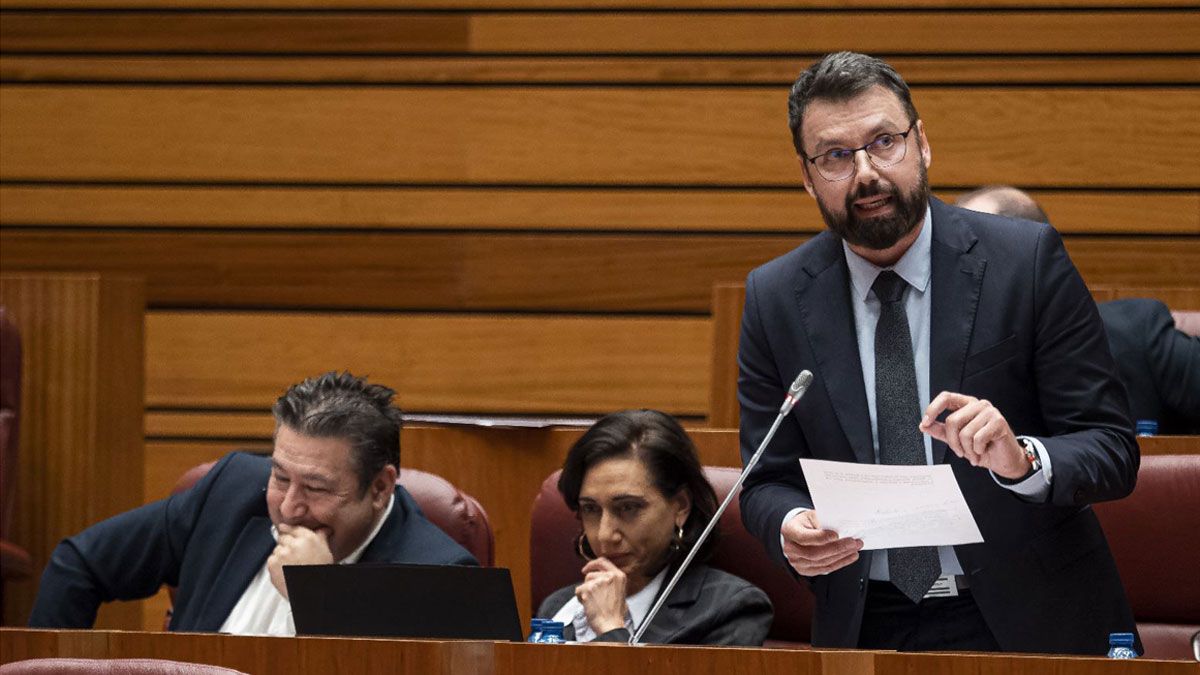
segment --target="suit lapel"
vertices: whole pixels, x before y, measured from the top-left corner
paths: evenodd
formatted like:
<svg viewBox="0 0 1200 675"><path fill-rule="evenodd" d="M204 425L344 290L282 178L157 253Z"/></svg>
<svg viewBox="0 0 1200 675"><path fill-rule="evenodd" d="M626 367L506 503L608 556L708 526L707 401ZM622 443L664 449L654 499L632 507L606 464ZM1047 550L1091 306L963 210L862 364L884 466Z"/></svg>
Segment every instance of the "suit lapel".
<svg viewBox="0 0 1200 675"><path fill-rule="evenodd" d="M652 644L668 644L687 624L687 615L700 599L706 567L695 567L685 572L644 634L641 642ZM664 586L676 571L672 570L664 580Z"/></svg>
<svg viewBox="0 0 1200 675"><path fill-rule="evenodd" d="M856 337L850 292L849 274L839 240L826 232L824 244L798 274L796 292L805 331L817 364L816 378L824 387L839 423L859 463L875 463L870 421Z"/></svg>
<svg viewBox="0 0 1200 675"><path fill-rule="evenodd" d="M270 533L271 520L263 515L248 521L228 554L220 571L215 577L216 581L192 630L217 631L225 621L253 578L262 567L275 545Z"/></svg>
<svg viewBox="0 0 1200 675"><path fill-rule="evenodd" d="M960 391L964 366L974 325L986 264L986 259L970 252L977 240L967 223L950 207L931 197L933 232L931 248L931 285L930 393L935 397L942 391ZM933 444L933 463L942 463L947 447L936 440Z"/></svg>

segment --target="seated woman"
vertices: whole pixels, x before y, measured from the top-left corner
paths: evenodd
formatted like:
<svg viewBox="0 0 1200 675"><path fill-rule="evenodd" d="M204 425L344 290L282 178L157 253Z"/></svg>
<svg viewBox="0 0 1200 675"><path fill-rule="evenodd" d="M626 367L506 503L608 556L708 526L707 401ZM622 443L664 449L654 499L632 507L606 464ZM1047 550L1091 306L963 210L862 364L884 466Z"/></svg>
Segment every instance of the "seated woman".
<svg viewBox="0 0 1200 675"><path fill-rule="evenodd" d="M717 499L701 468L692 441L672 417L657 411L637 410L614 413L596 422L569 451L557 487L583 525L576 551L588 562L582 567L583 583L554 591L542 604L536 616L564 622L567 641L627 642L717 509ZM765 593L745 580L702 564L714 545L715 530L688 568L642 638L642 642L708 645L761 645L771 625L774 611Z"/></svg>

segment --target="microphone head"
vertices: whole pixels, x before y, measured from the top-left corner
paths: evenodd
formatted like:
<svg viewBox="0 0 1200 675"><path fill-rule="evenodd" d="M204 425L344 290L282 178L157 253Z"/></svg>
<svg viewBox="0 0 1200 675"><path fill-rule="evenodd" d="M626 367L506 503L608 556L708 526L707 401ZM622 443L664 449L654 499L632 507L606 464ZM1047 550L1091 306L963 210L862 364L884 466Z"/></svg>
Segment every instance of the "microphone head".
<svg viewBox="0 0 1200 675"><path fill-rule="evenodd" d="M813 380L813 374L808 370L802 370L794 381L789 389L789 394L794 397L807 389L811 384Z"/></svg>

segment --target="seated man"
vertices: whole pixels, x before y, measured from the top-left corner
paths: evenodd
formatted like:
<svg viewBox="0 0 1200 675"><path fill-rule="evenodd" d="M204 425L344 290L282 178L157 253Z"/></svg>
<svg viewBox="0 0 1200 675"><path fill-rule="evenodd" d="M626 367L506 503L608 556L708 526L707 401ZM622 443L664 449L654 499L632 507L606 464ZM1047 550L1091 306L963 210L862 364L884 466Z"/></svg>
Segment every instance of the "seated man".
<svg viewBox="0 0 1200 675"><path fill-rule="evenodd" d="M1169 309L1160 301L1147 298L1128 298L1097 304L1105 328L1110 350L1127 391L1133 420L1156 420L1159 434L1200 434L1200 339L1177 329ZM1050 223L1047 214L1030 195L1014 187L991 184L958 197L956 204L967 209L1038 222Z"/></svg>
<svg viewBox="0 0 1200 675"><path fill-rule="evenodd" d="M235 452L223 458L191 490L110 518L58 544L47 566L29 622L31 627L91 628L101 602L149 597L165 583L178 587L170 630L283 635L295 635L282 569L283 565L370 562L397 562L431 564L477 564L471 555L426 519L405 489L395 484L399 468L400 411L392 405L393 390L344 373L330 372L292 386L273 406L276 428L272 456L264 457Z"/></svg>

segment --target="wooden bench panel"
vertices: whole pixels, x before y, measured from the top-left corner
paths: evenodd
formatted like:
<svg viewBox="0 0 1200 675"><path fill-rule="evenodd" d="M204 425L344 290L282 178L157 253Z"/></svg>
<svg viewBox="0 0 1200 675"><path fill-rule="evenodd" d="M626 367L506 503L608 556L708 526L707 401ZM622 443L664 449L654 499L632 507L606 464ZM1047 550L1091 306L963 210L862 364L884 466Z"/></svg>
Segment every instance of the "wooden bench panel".
<svg viewBox="0 0 1200 675"><path fill-rule="evenodd" d="M139 279L91 274L13 274L6 268L0 278L0 303L21 337L21 381L20 458L16 465L6 463L5 471L17 471L12 498L11 528L5 536L30 554L33 565L33 579L8 581L4 590L3 625L24 625L37 594L37 580L58 541L100 520L142 504L142 483L128 478L144 463L142 416L144 389L142 361L145 290ZM100 627L122 626L136 608L118 604L100 618Z"/></svg>
<svg viewBox="0 0 1200 675"><path fill-rule="evenodd" d="M796 186L788 189L754 190L591 189L370 187L136 186L130 185L0 184L0 224L7 226L45 226L145 228L178 227L245 229L305 228L369 230L438 229L503 230L733 232L815 232L824 228L815 203L800 187L798 173ZM1062 233L1200 234L1200 192L1031 190ZM939 197L951 202L961 191L938 190Z"/></svg>
<svg viewBox="0 0 1200 675"><path fill-rule="evenodd" d="M137 11L7 12L0 33L7 52L100 53L274 53L291 54L508 53L551 54L820 53L842 49L875 53L1168 53L1192 51L1200 40L1200 13L1188 11L1086 10L981 12L846 10L791 12L461 12L391 12Z"/></svg>
<svg viewBox="0 0 1200 675"><path fill-rule="evenodd" d="M581 87L370 87L40 86L9 84L0 87L0 175L6 180L289 182L694 185L796 185L796 161L784 128L783 93L758 89ZM1188 113L1200 108L1200 90L1185 88L918 88L913 92L926 123L935 156L930 179L939 186L971 186L992 182L1017 182L1029 187L1196 187L1200 178L1193 161L1162 162L1161 157L1200 157L1200 133Z"/></svg>
<svg viewBox="0 0 1200 675"><path fill-rule="evenodd" d="M677 318L236 312L150 312L146 319L146 404L153 408L263 409L274 401L288 384L328 370L347 369L397 389L401 406L408 411L554 414L559 413L604 413L616 409L647 406L685 415L703 415L707 406L709 323L705 318Z"/></svg>
<svg viewBox="0 0 1200 675"><path fill-rule="evenodd" d="M789 86L816 54L780 57L646 56L437 56L433 55L312 57L308 56L282 56L32 55L0 55L0 82L151 82L230 83L445 84L449 83L566 84L604 83L774 85ZM1074 55L1048 56L945 56L889 56L888 61L912 84L1019 84L1194 84L1200 81L1200 57L1181 55L1164 56L1120 55L1097 57Z"/></svg>
<svg viewBox="0 0 1200 675"><path fill-rule="evenodd" d="M801 244L808 236L710 234L679 236L667 234L391 233L311 232L103 231L38 228L30 230L0 227L0 263L7 269L97 270L146 276L151 307L323 308L420 310L708 313L713 283L738 282L753 268ZM1150 286L1200 285L1200 237L1067 237L1067 249L1087 281L1095 285Z"/></svg>

